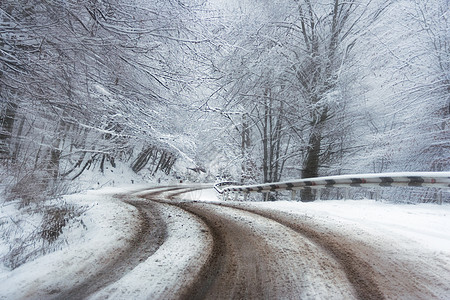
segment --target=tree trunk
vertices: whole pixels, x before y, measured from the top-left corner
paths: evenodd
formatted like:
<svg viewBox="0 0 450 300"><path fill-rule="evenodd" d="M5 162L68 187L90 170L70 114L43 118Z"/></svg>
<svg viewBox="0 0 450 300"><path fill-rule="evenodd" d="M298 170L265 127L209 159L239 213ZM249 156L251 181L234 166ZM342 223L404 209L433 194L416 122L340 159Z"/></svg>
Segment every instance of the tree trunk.
<svg viewBox="0 0 450 300"><path fill-rule="evenodd" d="M132 166L132 170L136 173L137 173L145 167L149 161L153 154L153 147L147 147L142 151L133 163Z"/></svg>
<svg viewBox="0 0 450 300"><path fill-rule="evenodd" d="M10 142L14 125L15 118L16 116L17 104L10 102L6 103L6 108L4 114L0 115L0 157L8 157L11 155Z"/></svg>
<svg viewBox="0 0 450 300"><path fill-rule="evenodd" d="M47 169L49 173L49 177L55 182L58 178L60 173L59 172L61 155L62 153L61 146L64 142L66 135L66 123L61 119L58 123L56 131L56 135L52 143L50 151L50 157L49 161L47 165Z"/></svg>
<svg viewBox="0 0 450 300"><path fill-rule="evenodd" d="M307 178L311 178L318 177L320 162L320 155L322 135L322 128L328 116L328 110L325 108L320 115L320 117L317 121L309 140L306 158L303 164L302 175L303 179ZM314 201L314 195L311 189L303 189L301 192L301 202L307 202Z"/></svg>
<svg viewBox="0 0 450 300"><path fill-rule="evenodd" d="M268 123L269 113L268 108L267 97L265 97L264 100L264 114L263 135L263 181L264 183L269 182L268 173L268 154L269 156L268 149ZM268 91L266 88L265 95L266 96L268 95Z"/></svg>
<svg viewBox="0 0 450 300"><path fill-rule="evenodd" d="M242 168L241 183L244 183L246 179L250 178L250 173L251 169L249 159L250 159L249 155L248 150L250 147L250 129L246 114L243 114L242 119L241 145L242 164L241 167Z"/></svg>
<svg viewBox="0 0 450 300"><path fill-rule="evenodd" d="M25 122L25 117L22 117L22 119L18 128L16 139L15 148L12 156L13 160L17 160L22 144L21 140L22 138L22 134Z"/></svg>
<svg viewBox="0 0 450 300"><path fill-rule="evenodd" d="M309 140L309 146L305 162L304 161L304 166L302 170L302 178L312 178L318 176L319 164L320 155L321 137L321 132L316 133L312 134ZM301 202L307 202L314 201L314 196L311 189L303 189L301 192Z"/></svg>

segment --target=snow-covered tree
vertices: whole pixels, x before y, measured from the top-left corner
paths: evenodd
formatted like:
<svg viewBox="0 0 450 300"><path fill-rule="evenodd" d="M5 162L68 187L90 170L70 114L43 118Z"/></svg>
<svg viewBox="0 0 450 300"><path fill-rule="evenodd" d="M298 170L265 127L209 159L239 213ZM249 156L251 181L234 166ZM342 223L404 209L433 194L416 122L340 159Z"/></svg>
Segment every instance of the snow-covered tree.
<svg viewBox="0 0 450 300"><path fill-rule="evenodd" d="M12 186L22 185L26 182L39 182L39 186L46 189L65 178L76 178L87 168L96 165L103 171L106 163L115 166L116 159L127 161L149 146L157 147L157 158L161 165L155 169L170 170L179 153L177 147L166 139L167 134L183 126L170 121L175 114L173 107L183 106L181 94L193 80L190 73L194 64L186 64L187 55L193 56L191 46L204 41L195 29L196 11L199 5L193 1L187 4L181 2L155 1L151 3L135 1L106 0L62 1L15 1L2 1L0 8L2 26L0 28L1 91L1 153L5 167L18 171L14 176L8 176Z"/></svg>

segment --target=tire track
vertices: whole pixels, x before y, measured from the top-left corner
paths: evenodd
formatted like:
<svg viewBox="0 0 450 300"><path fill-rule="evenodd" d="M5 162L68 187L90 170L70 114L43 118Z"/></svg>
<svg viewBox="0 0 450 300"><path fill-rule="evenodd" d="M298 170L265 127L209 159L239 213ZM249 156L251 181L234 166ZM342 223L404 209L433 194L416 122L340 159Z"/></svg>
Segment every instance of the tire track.
<svg viewBox="0 0 450 300"><path fill-rule="evenodd" d="M349 236L344 232L331 227L325 223L303 216L266 208L253 207L250 203L242 204L219 203L213 205L230 207L247 212L251 212L289 227L313 242L331 255L340 265L354 288L359 299L448 299L450 288L448 281L450 274L450 263L435 253L398 247L396 242L399 237L390 237L365 236L365 231L359 230L360 238Z"/></svg>
<svg viewBox="0 0 450 300"><path fill-rule="evenodd" d="M404 258L401 249L375 242L369 238L357 239L322 222L303 216L255 206L250 203L212 203L178 199L182 193L203 188L196 186L178 187L141 191L133 196L122 195L123 201L138 208L141 224L132 245L117 256L98 274L94 274L66 293L57 295L57 299L80 299L96 294L97 298L153 295L153 286L161 284L162 288L156 295L161 295L165 298L188 299L380 299L394 298L443 299L446 284L440 279L434 262L426 263L426 255L419 261ZM116 292L116 286L129 287L130 281L122 280L128 273L138 275L143 281L137 281L132 293ZM167 276L164 282L151 279L158 275L149 266L156 261ZM168 247L167 228L182 229L176 239L172 239L172 248ZM172 266L175 252L188 258L185 265ZM192 248L180 248L180 239L200 246ZM203 238L192 243L192 234ZM135 267L145 260L147 265ZM124 283L116 285L111 283L120 281ZM159 255L153 255L158 248ZM440 285L440 290L432 290ZM417 272L413 267L421 268Z"/></svg>
<svg viewBox="0 0 450 300"><path fill-rule="evenodd" d="M219 205L225 206L257 214L261 216L279 223L294 230L309 239L329 253L339 262L356 291L359 299L386 299L380 288L374 279L375 273L372 266L355 254L352 250L356 245L348 242L345 236L337 235L332 232L325 232L318 228L313 227L309 224L302 222L297 218L292 215L266 210L257 209L248 207L244 208L238 205L224 204Z"/></svg>
<svg viewBox="0 0 450 300"><path fill-rule="evenodd" d="M218 279L221 269L225 262L226 251L225 242L220 231L205 217L200 214L195 213L195 211L184 205L175 205L178 207L196 216L206 224L212 236L213 242L212 250L206 262L202 267L196 279L197 283L187 288L185 292L180 297L180 299L185 300L205 299L212 286Z"/></svg>
<svg viewBox="0 0 450 300"><path fill-rule="evenodd" d="M273 220L250 212L222 206L197 202L191 203L185 202L176 204L181 208L201 218L208 226L214 237L214 244L213 251L208 262L204 267L194 286L183 295L184 299L260 299L274 298L293 299L306 299L329 298L332 294L334 299L348 299L357 298L354 289L347 279L345 274L331 256L288 227Z"/></svg>
<svg viewBox="0 0 450 300"><path fill-rule="evenodd" d="M120 255L114 257L98 274L93 274L78 285L74 286L71 290L58 294L54 299L84 299L110 284L118 280L147 258L157 251L164 241L167 235L165 222L157 212L158 211L151 202L133 201L133 199L126 196L118 196L126 203L135 207L138 209L140 222L139 230L130 244L130 247L121 251Z"/></svg>

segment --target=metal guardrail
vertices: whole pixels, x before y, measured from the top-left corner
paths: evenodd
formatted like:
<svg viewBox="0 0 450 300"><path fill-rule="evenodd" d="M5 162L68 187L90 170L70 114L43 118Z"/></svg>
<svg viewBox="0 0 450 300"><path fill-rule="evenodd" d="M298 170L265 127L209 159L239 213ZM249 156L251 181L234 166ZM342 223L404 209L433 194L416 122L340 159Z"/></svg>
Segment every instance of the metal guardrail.
<svg viewBox="0 0 450 300"><path fill-rule="evenodd" d="M343 175L311 178L280 182L252 185L237 185L231 182L222 182L215 185L214 187L218 193L222 194L227 193L243 193L247 194L253 192L268 193L272 191L289 190L293 191L297 190L310 188L317 189L339 187L371 187L369 186L384 187L400 186L411 187L427 187L450 188L450 172L402 172L398 173L383 173L361 174Z"/></svg>

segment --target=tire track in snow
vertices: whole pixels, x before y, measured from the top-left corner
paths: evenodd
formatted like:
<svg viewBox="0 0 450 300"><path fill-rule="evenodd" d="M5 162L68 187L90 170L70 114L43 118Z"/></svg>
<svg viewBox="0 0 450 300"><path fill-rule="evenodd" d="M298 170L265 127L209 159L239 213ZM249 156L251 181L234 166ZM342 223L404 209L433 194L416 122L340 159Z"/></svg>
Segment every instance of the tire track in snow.
<svg viewBox="0 0 450 300"><path fill-rule="evenodd" d="M96 292L108 285L118 280L147 258L154 254L163 243L167 235L166 226L164 221L152 203L137 202L125 196L120 196L124 202L137 208L139 212L139 218L141 222L139 229L134 238L127 249L123 249L116 257L111 258L111 261L98 273L94 274L90 277L85 279L81 284L75 286L70 290L57 295L56 299L83 299Z"/></svg>
<svg viewBox="0 0 450 300"><path fill-rule="evenodd" d="M334 299L357 299L357 294L340 266L327 251L325 251L294 230L276 221L244 210L198 202L184 202L176 205L198 216L209 226L214 238L214 246L210 258L189 292L182 296L186 299L259 299L265 298L302 299L320 299L329 298L332 294Z"/></svg>
<svg viewBox="0 0 450 300"><path fill-rule="evenodd" d="M169 241L135 265L124 262L124 266L128 269L113 279L101 282L102 276L88 279L96 282L93 286L87 285L88 290L80 292L86 287L78 286L63 298L82 298L90 296L96 299L113 298L161 298L202 299L236 298L245 299L277 298L290 299L379 299L394 298L445 299L438 295L444 295L446 284L437 278L439 274L433 263L427 264L425 258L418 263L429 266L431 277L426 280L423 270L417 273L412 264L391 252L394 248L376 244L369 237L359 241L328 225L298 215L253 206L249 203L212 203L192 201L174 200L182 194L199 188L185 186L141 191L138 196L144 199L132 202L140 210L145 206L149 213L159 214L160 221L170 227L169 232L179 231ZM121 268L112 265L104 269L113 273ZM180 245L179 240L185 240L186 249ZM432 288L443 285L436 294ZM133 252L141 247L133 244ZM135 282L138 277L143 282Z"/></svg>
<svg viewBox="0 0 450 300"><path fill-rule="evenodd" d="M356 291L359 299L448 299L450 288L448 281L450 277L450 263L437 254L423 251L418 248L401 247L397 245L397 239L401 237L393 237L383 236L384 232L377 233L380 235L371 235L355 227L348 230L356 230L360 236L357 238L353 235L334 227L339 222L333 221L328 223L296 214L252 206L251 203L241 204L222 203L221 205L252 212L285 225L305 236L328 252L339 262ZM406 241L402 243L410 243L414 247L414 241Z"/></svg>
<svg viewBox="0 0 450 300"><path fill-rule="evenodd" d="M374 271L371 265L354 254L353 250L357 245L348 242L344 236L337 236L330 232L324 232L319 228L315 228L308 224L301 222L292 215L281 215L273 211L256 209L229 204L219 204L225 206L256 214L279 223L287 227L292 229L321 247L325 251L329 253L340 265L346 274L348 279L356 290L357 297L360 299L386 299L380 288L374 279Z"/></svg>
<svg viewBox="0 0 450 300"><path fill-rule="evenodd" d="M194 280L207 260L212 247L212 239L208 229L204 223L195 216L177 207L156 199L158 194L153 192L150 199L147 193L145 198L139 201L153 203L166 222L167 230L167 237L164 242L153 255L144 260L131 271L119 279L89 297L89 299L171 299L178 298L194 284Z"/></svg>

